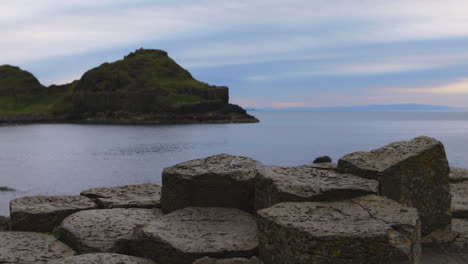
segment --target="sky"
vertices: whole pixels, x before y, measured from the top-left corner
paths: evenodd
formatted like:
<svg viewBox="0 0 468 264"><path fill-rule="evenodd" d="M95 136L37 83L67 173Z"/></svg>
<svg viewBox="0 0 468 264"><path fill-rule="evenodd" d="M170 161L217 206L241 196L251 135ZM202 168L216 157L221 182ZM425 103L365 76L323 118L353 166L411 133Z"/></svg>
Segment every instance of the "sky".
<svg viewBox="0 0 468 264"><path fill-rule="evenodd" d="M199 80L212 84L229 86L231 102L247 107L308 107L386 104L426 104L468 107L468 0L333 0L196 0L163 1L157 0L16 0L2 2L0 9L0 64L16 65L32 73L45 85L66 83L79 78L84 72L105 62L112 62L139 48L166 50L172 58Z"/></svg>

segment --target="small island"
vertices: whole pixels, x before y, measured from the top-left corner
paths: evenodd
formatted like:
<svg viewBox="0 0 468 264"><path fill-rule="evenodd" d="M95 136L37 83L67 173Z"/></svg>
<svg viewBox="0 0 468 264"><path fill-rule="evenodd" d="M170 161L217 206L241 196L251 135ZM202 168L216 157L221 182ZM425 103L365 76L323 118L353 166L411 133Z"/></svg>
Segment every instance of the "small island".
<svg viewBox="0 0 468 264"><path fill-rule="evenodd" d="M68 84L45 86L40 83L34 75L17 67L8 65L0 66L0 123L76 123L129 124L237 123L255 123L259 120L250 115L240 106L229 103L229 88L224 86L214 86L197 80L187 71L170 58L164 50L140 49L113 63L105 63L86 72L80 79Z"/></svg>

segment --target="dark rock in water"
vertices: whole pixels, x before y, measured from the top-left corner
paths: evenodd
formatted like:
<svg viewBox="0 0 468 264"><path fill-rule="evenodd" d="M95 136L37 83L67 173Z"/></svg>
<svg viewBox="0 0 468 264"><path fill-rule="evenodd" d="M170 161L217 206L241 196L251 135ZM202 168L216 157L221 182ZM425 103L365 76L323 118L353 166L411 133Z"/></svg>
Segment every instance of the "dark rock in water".
<svg viewBox="0 0 468 264"><path fill-rule="evenodd" d="M161 208L166 212L171 212L183 208L191 206L204 207L225 207L236 208L247 211L252 211L254 206L254 192L255 186L254 179L258 170L262 165L258 162L252 159L244 157L225 154L221 154L206 158L189 161L181 163L163 170L162 181Z"/></svg>
<svg viewBox="0 0 468 264"><path fill-rule="evenodd" d="M24 197L13 200L10 203L10 207L11 225L13 230L22 231L47 232L51 232L55 227L59 226L63 219L72 214L79 211L97 208L97 206L93 201L86 197L82 196L34 196L30 197Z"/></svg>
<svg viewBox="0 0 468 264"><path fill-rule="evenodd" d="M319 157L314 160L313 163L331 163L332 161L332 159L328 156L321 156L323 157Z"/></svg>
<svg viewBox="0 0 468 264"><path fill-rule="evenodd" d="M69 216L62 223L59 231L61 240L65 242L81 254L88 253L99 253L110 252L121 253L118 242L121 240L129 239L137 227L145 224L162 216L162 212L157 209L151 209L131 208L127 209L121 208L107 209L81 211Z"/></svg>
<svg viewBox="0 0 468 264"><path fill-rule="evenodd" d="M420 226L417 209L403 206L392 200L373 195L369 195L351 200L331 202L300 202L282 203L258 212L259 252L260 258L266 263L272 264L345 263L405 263L414 264L418 263L421 251L420 236Z"/></svg>
<svg viewBox="0 0 468 264"><path fill-rule="evenodd" d="M194 262L193 264L263 264L263 263L259 258L255 257L253 257L249 259L245 258L241 258L221 259L216 259L208 257L205 257Z"/></svg>
<svg viewBox="0 0 468 264"><path fill-rule="evenodd" d="M0 186L0 192L12 192L16 191L15 189L4 186Z"/></svg>
<svg viewBox="0 0 468 264"><path fill-rule="evenodd" d="M10 219L9 217L1 216L0 217L0 231L9 231L10 229Z"/></svg>
<svg viewBox="0 0 468 264"><path fill-rule="evenodd" d="M435 139L427 137L419 137L409 141L397 142L369 152L356 152L345 156L339 160L337 171L344 173L351 173L366 178L379 180L380 186L380 194L401 203L418 209L420 216L424 241L439 241L449 237L451 233L451 212L450 208L451 200L449 181L449 167L443 144Z"/></svg>
<svg viewBox="0 0 468 264"><path fill-rule="evenodd" d="M366 179L349 174L341 174L331 170L316 169L309 166L287 167L269 166L265 166L259 172L255 180L255 209L258 210L269 207L275 204L283 202L304 201L328 201L349 199L370 194L378 194L378 183L376 180Z"/></svg>
<svg viewBox="0 0 468 264"><path fill-rule="evenodd" d="M222 86L214 86L198 81L186 70L180 66L168 56L167 52L160 50L140 49L115 62L103 64L86 72L81 79L68 84L59 86L53 85L47 88L41 85L33 75L11 66L0 66L0 122L65 122L145 124L174 123L214 123L259 122L256 118L250 115L243 109L236 105L229 104L229 88Z"/></svg>
<svg viewBox="0 0 468 264"><path fill-rule="evenodd" d="M452 197L452 214L454 218L461 218L468 219L468 181L463 181L465 182L454 183L450 184L450 186Z"/></svg>
<svg viewBox="0 0 468 264"><path fill-rule="evenodd" d="M159 208L160 206L161 186L156 184L140 184L138 185L131 185L103 188L95 188L81 192L81 194L93 200L98 204L100 208Z"/></svg>
<svg viewBox="0 0 468 264"><path fill-rule="evenodd" d="M455 183L466 181L468 181L468 169L451 167L450 170L449 179L450 177L450 182Z"/></svg>
<svg viewBox="0 0 468 264"><path fill-rule="evenodd" d="M86 254L59 259L54 261L51 261L47 264L155 264L153 261L146 259L130 256L112 253L92 253L90 254Z"/></svg>
<svg viewBox="0 0 468 264"><path fill-rule="evenodd" d="M70 248L52 236L39 233L25 232L0 232L0 263L11 264L15 263L20 264L45 264L53 260L75 255L75 252Z"/></svg>
<svg viewBox="0 0 468 264"><path fill-rule="evenodd" d="M251 257L257 254L257 225L253 216L238 209L214 207L190 207L173 212L147 224L135 232L134 237L125 244L130 254L151 259L158 263L175 264L191 264L196 260L203 257L224 258Z"/></svg>

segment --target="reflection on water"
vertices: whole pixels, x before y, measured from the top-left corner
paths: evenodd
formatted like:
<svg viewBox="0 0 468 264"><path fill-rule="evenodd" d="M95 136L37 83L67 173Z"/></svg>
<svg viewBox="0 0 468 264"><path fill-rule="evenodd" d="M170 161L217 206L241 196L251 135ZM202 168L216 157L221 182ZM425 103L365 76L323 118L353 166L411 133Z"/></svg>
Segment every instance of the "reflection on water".
<svg viewBox="0 0 468 264"><path fill-rule="evenodd" d="M254 112L263 121L258 124L217 124L195 125L133 126L101 125L44 125L0 126L0 186L8 186L19 190L15 192L0 192L0 215L8 214L8 201L19 196L34 195L77 194L84 189L101 186L111 186L151 182L160 184L162 168L184 161L220 153L227 153L248 156L268 164L289 165L298 165L308 163L317 156L328 155L335 159L352 151L372 149L397 140L404 140L421 135L433 136L443 141L452 166L468 167L468 113L428 113L368 112L364 113L314 112Z"/></svg>

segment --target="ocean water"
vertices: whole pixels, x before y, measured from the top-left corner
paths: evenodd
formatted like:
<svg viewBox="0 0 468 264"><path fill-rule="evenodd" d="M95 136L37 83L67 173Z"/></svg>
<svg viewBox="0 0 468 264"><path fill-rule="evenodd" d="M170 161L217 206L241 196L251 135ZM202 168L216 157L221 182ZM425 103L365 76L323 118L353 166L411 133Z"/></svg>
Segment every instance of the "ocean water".
<svg viewBox="0 0 468 264"><path fill-rule="evenodd" d="M394 141L406 140L422 135L435 137L444 143L451 166L468 167L468 113L464 112L251 112L262 121L257 124L214 124L192 125L127 126L115 125L85 125L67 124L0 126L0 186L7 186L18 190L14 192L0 192L0 215L8 215L8 201L17 197L32 195L78 194L83 190L95 187L145 183L160 183L162 168L188 160L221 153L225 153L248 156L267 164L290 166L310 163L316 156L329 155L336 161L340 157L350 152L371 150Z"/></svg>

